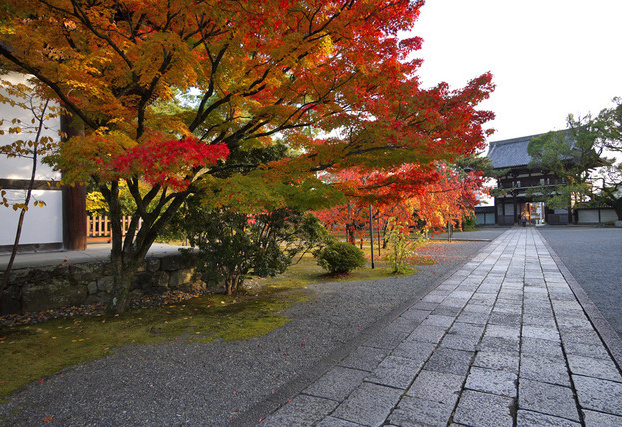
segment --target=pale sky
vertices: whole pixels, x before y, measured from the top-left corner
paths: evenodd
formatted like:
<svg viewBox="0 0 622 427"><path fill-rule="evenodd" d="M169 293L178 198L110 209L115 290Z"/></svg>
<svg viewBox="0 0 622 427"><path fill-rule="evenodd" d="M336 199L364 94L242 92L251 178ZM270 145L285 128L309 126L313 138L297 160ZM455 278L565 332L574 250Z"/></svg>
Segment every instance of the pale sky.
<svg viewBox="0 0 622 427"><path fill-rule="evenodd" d="M419 74L424 88L445 80L453 88L461 88L471 79L489 70L493 73L496 90L480 108L495 111L496 119L487 126L497 130L488 140L493 141L564 129L566 116L570 113L583 115L588 112L596 114L603 108L612 106L611 99L615 96L622 97L622 0L524 0L520 2L505 0L427 0L413 33L424 39L423 47L416 56L425 60Z"/></svg>

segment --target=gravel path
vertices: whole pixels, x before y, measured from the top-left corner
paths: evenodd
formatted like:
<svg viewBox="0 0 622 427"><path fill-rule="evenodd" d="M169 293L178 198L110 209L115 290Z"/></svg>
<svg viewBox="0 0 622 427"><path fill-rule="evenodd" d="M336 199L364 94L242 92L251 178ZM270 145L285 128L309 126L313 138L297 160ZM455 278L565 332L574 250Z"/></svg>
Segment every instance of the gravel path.
<svg viewBox="0 0 622 427"><path fill-rule="evenodd" d="M47 417L49 425L227 425L250 408L268 399L281 387L296 383L296 378L308 377L329 353L349 346L368 328L383 321L389 313L420 299L437 286L441 278L474 256L488 242L480 241L429 244L425 250L440 260L436 265L423 267L413 276L363 282L325 283L309 286L309 292L315 297L290 309L287 315L295 320L265 336L246 341L203 343L172 342L156 345L128 347L111 356L66 370L61 374L46 378L43 383L36 382L10 396L0 407L0 424L17 425L41 424Z"/></svg>
<svg viewBox="0 0 622 427"><path fill-rule="evenodd" d="M560 258L580 285L620 337L622 337L622 228L569 227L551 226L537 228Z"/></svg>

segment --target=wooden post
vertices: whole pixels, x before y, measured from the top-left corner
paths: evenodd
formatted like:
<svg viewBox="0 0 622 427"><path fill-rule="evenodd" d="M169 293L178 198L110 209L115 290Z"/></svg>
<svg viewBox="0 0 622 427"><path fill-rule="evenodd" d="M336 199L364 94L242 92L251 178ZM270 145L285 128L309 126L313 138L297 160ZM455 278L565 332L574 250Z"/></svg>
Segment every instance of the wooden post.
<svg viewBox="0 0 622 427"><path fill-rule="evenodd" d="M370 228L370 238L371 258L371 268L373 269L375 268L374 261L374 251L373 230L373 219L372 210L372 206L370 203L369 208Z"/></svg>
<svg viewBox="0 0 622 427"><path fill-rule="evenodd" d="M87 225L86 220L86 187L83 185L76 184L74 185L64 185L62 189L63 193L63 245L66 250L86 250L87 246L86 229ZM74 136L84 136L84 126L79 120L74 120L70 113L61 114L61 121L60 126L65 135L63 142Z"/></svg>

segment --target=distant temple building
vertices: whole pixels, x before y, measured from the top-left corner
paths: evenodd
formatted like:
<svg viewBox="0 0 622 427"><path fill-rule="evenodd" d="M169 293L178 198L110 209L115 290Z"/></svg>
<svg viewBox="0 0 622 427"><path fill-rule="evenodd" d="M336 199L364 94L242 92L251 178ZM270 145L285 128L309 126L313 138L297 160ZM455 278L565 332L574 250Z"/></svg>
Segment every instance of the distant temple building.
<svg viewBox="0 0 622 427"><path fill-rule="evenodd" d="M529 140L540 135L533 135L500 141L492 142L487 155L496 171L507 171L504 175L497 179L497 187L504 191L494 198L494 223L498 225L509 225L520 224L523 218L530 224L567 224L572 221L569 211L565 209L549 209L545 207L545 203L537 199L543 195L533 188L544 188L548 187L552 189L562 183L554 174L538 169L530 169L529 164L532 160L527 151ZM491 211L487 216L484 212L484 224L491 224Z"/></svg>

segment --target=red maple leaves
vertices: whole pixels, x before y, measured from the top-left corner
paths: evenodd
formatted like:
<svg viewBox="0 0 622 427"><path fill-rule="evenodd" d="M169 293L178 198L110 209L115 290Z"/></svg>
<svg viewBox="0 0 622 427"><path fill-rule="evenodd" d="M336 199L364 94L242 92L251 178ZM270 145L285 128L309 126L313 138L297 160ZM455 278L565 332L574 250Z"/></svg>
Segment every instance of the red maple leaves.
<svg viewBox="0 0 622 427"><path fill-rule="evenodd" d="M224 144L217 144L211 145L201 142L196 138L190 137L180 140L162 140L156 135L127 151L110 162L122 176L130 176L138 171L142 173L143 178L151 184L167 185L178 190L184 190L190 183L187 177L194 168L201 167L207 167L227 158L229 154L229 148Z"/></svg>

